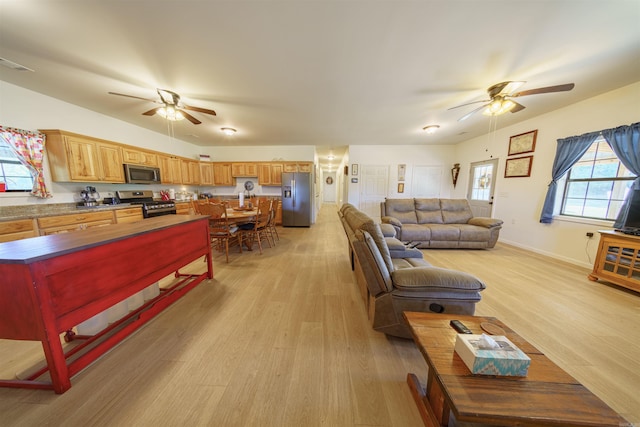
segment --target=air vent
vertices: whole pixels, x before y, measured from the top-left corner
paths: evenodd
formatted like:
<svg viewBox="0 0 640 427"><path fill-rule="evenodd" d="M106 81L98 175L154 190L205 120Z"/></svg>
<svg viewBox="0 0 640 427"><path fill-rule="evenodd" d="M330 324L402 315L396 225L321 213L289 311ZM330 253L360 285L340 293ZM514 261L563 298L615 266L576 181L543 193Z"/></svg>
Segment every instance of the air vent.
<svg viewBox="0 0 640 427"><path fill-rule="evenodd" d="M20 71L30 71L32 72L35 71L26 67L11 61L0 57L0 65L1 65L8 68Z"/></svg>

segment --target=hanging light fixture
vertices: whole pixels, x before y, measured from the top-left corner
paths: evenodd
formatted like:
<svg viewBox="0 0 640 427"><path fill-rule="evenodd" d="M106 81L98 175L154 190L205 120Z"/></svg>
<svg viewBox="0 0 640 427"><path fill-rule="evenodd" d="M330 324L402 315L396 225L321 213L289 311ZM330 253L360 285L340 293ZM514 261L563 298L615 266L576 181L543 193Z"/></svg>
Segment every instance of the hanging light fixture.
<svg viewBox="0 0 640 427"><path fill-rule="evenodd" d="M170 121L177 121L182 120L185 118L181 111L176 110L175 106L171 105L172 104L167 104L167 105L156 110L157 113L164 118Z"/></svg>
<svg viewBox="0 0 640 427"><path fill-rule="evenodd" d="M224 127L220 129L225 135L230 136L234 135L236 131L236 129L228 127Z"/></svg>
<svg viewBox="0 0 640 427"><path fill-rule="evenodd" d="M496 96L488 105L483 111L483 115L490 116L494 116L501 115L508 112L514 108L516 104L510 100L500 96Z"/></svg>

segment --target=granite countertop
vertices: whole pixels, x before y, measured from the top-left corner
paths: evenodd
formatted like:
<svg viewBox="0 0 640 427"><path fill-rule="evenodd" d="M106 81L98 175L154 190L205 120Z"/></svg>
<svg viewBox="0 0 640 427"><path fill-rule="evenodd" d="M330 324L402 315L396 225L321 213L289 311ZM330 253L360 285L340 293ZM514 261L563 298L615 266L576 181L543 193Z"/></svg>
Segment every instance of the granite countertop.
<svg viewBox="0 0 640 427"><path fill-rule="evenodd" d="M129 203L124 203L112 205L83 206L79 206L75 203L57 203L55 204L27 205L9 206L0 207L0 221L6 221L24 219L30 219L57 215L72 214L79 212L113 210L115 210L127 208L133 206Z"/></svg>

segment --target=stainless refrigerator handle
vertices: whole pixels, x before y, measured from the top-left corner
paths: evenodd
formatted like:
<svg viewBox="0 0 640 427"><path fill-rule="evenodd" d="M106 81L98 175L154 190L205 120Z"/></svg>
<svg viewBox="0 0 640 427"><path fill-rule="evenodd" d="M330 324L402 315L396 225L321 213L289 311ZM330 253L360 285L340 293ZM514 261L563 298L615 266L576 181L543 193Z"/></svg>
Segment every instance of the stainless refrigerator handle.
<svg viewBox="0 0 640 427"><path fill-rule="evenodd" d="M296 183L295 179L292 179L292 202L294 208L296 205Z"/></svg>

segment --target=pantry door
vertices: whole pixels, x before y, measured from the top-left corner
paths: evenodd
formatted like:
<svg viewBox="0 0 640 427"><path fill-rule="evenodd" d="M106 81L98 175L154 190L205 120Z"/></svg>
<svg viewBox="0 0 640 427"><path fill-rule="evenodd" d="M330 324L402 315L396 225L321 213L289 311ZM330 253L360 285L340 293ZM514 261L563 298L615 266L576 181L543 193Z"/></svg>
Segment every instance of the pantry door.
<svg viewBox="0 0 640 427"><path fill-rule="evenodd" d="M360 198L359 209L364 212L372 218L380 220L380 203L384 201L388 193L389 171L389 166L360 165L360 177L361 181L360 188Z"/></svg>

